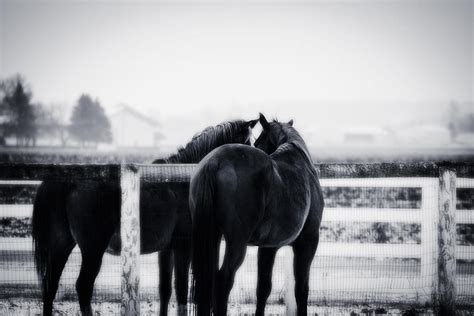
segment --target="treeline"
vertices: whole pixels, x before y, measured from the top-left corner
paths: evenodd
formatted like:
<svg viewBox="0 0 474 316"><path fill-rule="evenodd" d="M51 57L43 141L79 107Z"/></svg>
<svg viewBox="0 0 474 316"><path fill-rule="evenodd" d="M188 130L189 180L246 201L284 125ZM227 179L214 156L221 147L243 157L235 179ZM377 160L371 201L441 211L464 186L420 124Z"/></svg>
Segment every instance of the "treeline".
<svg viewBox="0 0 474 316"><path fill-rule="evenodd" d="M7 140L12 139L15 146L29 147L37 145L37 140L42 137L52 140L63 146L67 146L72 142L83 147L90 146L94 147L99 143L110 143L112 139L111 126L103 108L98 100L85 93L80 96L74 105L71 113L66 113L69 107L63 104L55 104L47 105L33 102L33 94L32 90L24 77L20 75L0 80L0 145L4 146L8 144Z"/></svg>

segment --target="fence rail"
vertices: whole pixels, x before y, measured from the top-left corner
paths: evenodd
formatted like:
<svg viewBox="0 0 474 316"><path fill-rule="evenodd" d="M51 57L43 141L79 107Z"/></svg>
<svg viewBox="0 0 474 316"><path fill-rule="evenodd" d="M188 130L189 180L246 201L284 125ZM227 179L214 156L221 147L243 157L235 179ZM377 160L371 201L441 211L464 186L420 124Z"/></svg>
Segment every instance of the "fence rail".
<svg viewBox="0 0 474 316"><path fill-rule="evenodd" d="M455 283L456 260L474 260L474 247L455 245L456 224L473 224L473 210L455 210L456 188L471 188L474 175L474 163L440 163L387 163L365 164L315 164L320 175L322 187L374 187L378 188L395 187L421 188L422 194L421 209L396 208L325 208L323 221L346 222L362 221L367 222L409 223L421 223L421 244L385 244L321 243L317 252L318 256L336 256L382 258L417 258L421 260L421 277L411 282L432 290L425 303L432 303L440 313L455 311L456 288ZM138 209L140 170L142 174L142 182L188 182L196 165L100 165L0 164L0 185L15 185L19 184L38 185L42 180L53 179L118 181L122 188L122 241L125 249L122 253L122 314L139 314L138 298L139 280L138 267L139 241L139 218ZM2 217L31 217L32 205L2 205ZM15 249L0 241L0 250L17 250L31 251L31 243L14 243ZM358 287L370 286L370 282L354 277L357 281ZM291 291L287 291L287 304L294 304ZM335 286L327 284L327 291ZM292 285L289 279L287 285ZM383 278L377 283L384 282Z"/></svg>
<svg viewBox="0 0 474 316"><path fill-rule="evenodd" d="M439 162L422 162L418 163L336 163L314 164L321 179L373 178L412 178L429 177L439 178L439 167L456 169L457 177L463 177L468 178L473 176L472 170L474 163L468 162L463 163ZM1 180L27 180L64 179L78 180L82 179L91 180L100 180L104 179L120 181L120 164L48 164L0 163L0 172ZM135 164L140 168L153 167L152 174L157 177L152 181L163 182L187 182L195 167L195 164L167 164L159 165Z"/></svg>

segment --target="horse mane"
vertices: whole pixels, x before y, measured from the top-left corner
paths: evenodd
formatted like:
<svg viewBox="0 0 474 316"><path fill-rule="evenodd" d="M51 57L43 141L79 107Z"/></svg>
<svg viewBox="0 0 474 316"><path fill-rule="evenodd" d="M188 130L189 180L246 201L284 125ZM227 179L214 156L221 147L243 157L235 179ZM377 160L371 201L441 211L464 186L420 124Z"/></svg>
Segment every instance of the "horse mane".
<svg viewBox="0 0 474 316"><path fill-rule="evenodd" d="M292 151L296 149L303 157L309 170L315 177L317 179L318 177L316 169L314 167L314 163L308 150L306 144L301 136L291 125L283 124L276 120L272 121L276 123L280 126L280 132L284 135L285 139L283 143L270 155L273 157L277 157L281 155L285 155Z"/></svg>
<svg viewBox="0 0 474 316"><path fill-rule="evenodd" d="M234 120L236 121L225 122L214 126L210 126L206 128L201 132L194 135L191 140L184 146L179 146L177 153L171 155L163 159L157 159L152 163L197 163L212 150L224 144L232 142L236 134L241 132L242 125L246 123L244 120Z"/></svg>
<svg viewBox="0 0 474 316"><path fill-rule="evenodd" d="M300 134L292 126L285 124L283 124L276 119L272 121L278 124L280 128L280 132L284 135L284 139L283 143L279 145L275 152L271 155L278 155L283 153L289 150L294 146L295 147L302 152L306 159L309 163L314 164L308 150L306 144Z"/></svg>

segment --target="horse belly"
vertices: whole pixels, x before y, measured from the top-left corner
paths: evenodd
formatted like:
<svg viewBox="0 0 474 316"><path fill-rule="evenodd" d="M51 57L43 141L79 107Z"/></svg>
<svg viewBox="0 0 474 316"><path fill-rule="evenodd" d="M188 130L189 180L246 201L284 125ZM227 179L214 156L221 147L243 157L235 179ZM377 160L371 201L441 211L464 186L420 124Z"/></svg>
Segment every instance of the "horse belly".
<svg viewBox="0 0 474 316"><path fill-rule="evenodd" d="M184 232L188 231L187 236L177 236L190 239L189 235L191 230L190 217L189 212L178 212L175 205L171 207L167 205L166 207L159 207L155 209L150 209L146 207L141 207L140 224L141 254L147 254L159 251L170 247L173 240L177 226L181 227L181 235L185 235ZM109 242L106 252L116 255L120 254L121 248L120 224L116 229ZM186 224L179 225L177 224L185 221Z"/></svg>
<svg viewBox="0 0 474 316"><path fill-rule="evenodd" d="M171 241L172 233L170 232L156 231L151 229L141 230L141 237L140 254L147 254L155 252L162 250L166 248L170 245ZM118 229L112 236L107 247L106 252L113 255L120 255L121 249L121 241L120 230Z"/></svg>
<svg viewBox="0 0 474 316"><path fill-rule="evenodd" d="M264 246L279 247L291 244L299 235L303 228L308 216L310 205L310 195L306 193L306 197L302 197L303 203L299 204L294 201L287 205L280 203L281 207L274 206L273 208L270 208L267 214L255 231L252 236L251 243L260 246ZM288 207L288 205L292 205L292 207ZM291 199L287 199L288 202Z"/></svg>
<svg viewBox="0 0 474 316"><path fill-rule="evenodd" d="M121 246L120 229L116 230L112 236L110 241L106 250L107 253L114 255L120 255L121 250Z"/></svg>
<svg viewBox="0 0 474 316"><path fill-rule="evenodd" d="M301 231L304 224L298 225L290 229L284 225L279 224L272 222L265 223L259 226L254 232L248 244L265 247L280 247L291 244L299 235Z"/></svg>

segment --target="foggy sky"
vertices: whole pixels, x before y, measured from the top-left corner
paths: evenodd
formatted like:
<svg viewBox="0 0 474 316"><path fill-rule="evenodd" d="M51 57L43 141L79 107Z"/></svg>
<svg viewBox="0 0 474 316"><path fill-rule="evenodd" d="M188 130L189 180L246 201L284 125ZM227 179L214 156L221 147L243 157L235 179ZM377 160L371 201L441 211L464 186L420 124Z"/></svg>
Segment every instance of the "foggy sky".
<svg viewBox="0 0 474 316"><path fill-rule="evenodd" d="M410 107L444 104L450 100L473 101L473 1L362 1L326 2L314 1L302 3L264 1L259 3L220 1L209 3L199 1L171 3L159 2L69 1L41 2L1 0L0 74L2 78L18 72L25 75L31 84L36 101L72 105L81 93L86 92L99 98L109 112L119 103L126 103L142 111L165 118L202 115L202 123L232 116L255 116L257 111L266 111L269 116L291 117L310 125L309 115L324 125L361 120L365 124L394 119L409 121L414 113ZM357 104L370 106L353 109ZM406 105L397 111L397 103ZM371 113L377 115L367 120Z"/></svg>

